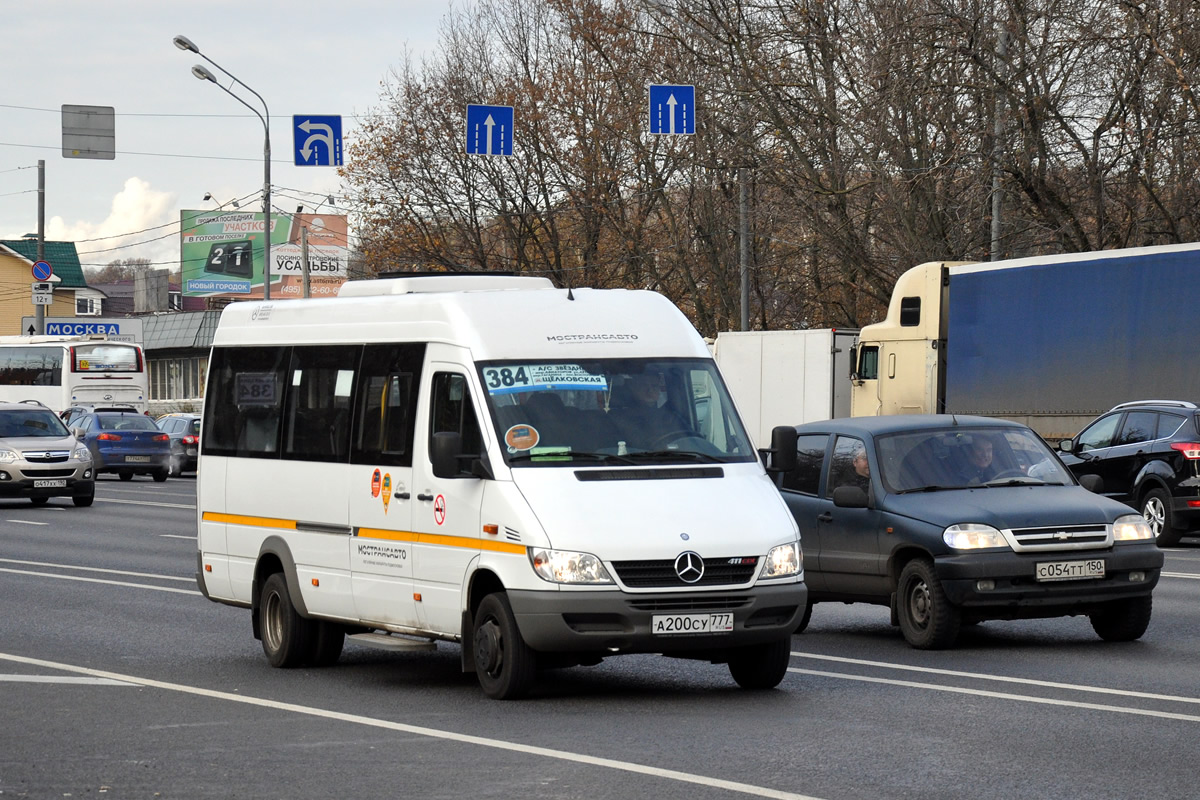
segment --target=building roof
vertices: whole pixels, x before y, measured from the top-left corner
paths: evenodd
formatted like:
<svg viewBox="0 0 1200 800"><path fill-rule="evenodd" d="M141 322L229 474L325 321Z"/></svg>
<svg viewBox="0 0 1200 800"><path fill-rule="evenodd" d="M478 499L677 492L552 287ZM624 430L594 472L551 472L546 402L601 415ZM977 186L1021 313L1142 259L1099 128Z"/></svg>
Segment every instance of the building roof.
<svg viewBox="0 0 1200 800"><path fill-rule="evenodd" d="M61 289L88 288L74 242L66 242L44 241L44 258L51 266L55 276L62 280L54 288ZM0 244L16 252L32 263L36 261L38 249L36 237L26 237L21 239L9 240L0 240Z"/></svg>
<svg viewBox="0 0 1200 800"><path fill-rule="evenodd" d="M221 311L196 311L153 314L139 317L143 320L143 345L148 354L158 350L182 349L189 350L201 349L207 351L211 346Z"/></svg>

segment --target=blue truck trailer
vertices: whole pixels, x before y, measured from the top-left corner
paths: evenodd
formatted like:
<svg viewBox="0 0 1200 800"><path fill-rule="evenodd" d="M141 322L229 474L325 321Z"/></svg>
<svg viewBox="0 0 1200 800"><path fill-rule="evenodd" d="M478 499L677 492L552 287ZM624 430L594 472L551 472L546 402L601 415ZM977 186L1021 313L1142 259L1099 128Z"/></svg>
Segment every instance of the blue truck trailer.
<svg viewBox="0 0 1200 800"><path fill-rule="evenodd" d="M1196 347L1189 328L1200 297L1200 243L1024 258L985 263L931 262L908 269L896 282L885 321L861 329L852 374L851 409L852 416L944 412L1001 417L1025 423L1048 440L1072 437L1091 419L1121 402L1151 399L1200 400L1200 371L1194 367Z"/></svg>

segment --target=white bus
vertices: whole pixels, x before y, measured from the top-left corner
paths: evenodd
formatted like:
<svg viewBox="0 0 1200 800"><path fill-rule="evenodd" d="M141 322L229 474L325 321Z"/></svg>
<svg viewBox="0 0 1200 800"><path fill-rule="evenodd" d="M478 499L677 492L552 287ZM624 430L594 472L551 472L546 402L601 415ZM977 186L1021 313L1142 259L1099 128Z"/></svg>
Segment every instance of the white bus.
<svg viewBox="0 0 1200 800"><path fill-rule="evenodd" d="M134 343L111 341L102 336L73 337L51 336L0 336L0 401L36 400L58 413L72 406L91 404L110 404L129 405L145 413L149 394L146 364L142 347Z"/></svg>
<svg viewBox="0 0 1200 800"><path fill-rule="evenodd" d="M622 653L661 653L727 665L736 683L755 690L776 686L787 673L793 632L806 608L798 529L741 424L711 355L689 321L663 296L647 291L556 289L544 278L465 274L348 282L337 298L232 304L224 309L214 340L205 399L197 492L199 588L212 601L250 609L254 632L273 666L328 665L337 661L348 633L357 643L397 650L433 649L438 641L461 644L462 665L492 698L518 697L531 688L538 668L588 665ZM795 457L795 432L782 428L776 455Z"/></svg>

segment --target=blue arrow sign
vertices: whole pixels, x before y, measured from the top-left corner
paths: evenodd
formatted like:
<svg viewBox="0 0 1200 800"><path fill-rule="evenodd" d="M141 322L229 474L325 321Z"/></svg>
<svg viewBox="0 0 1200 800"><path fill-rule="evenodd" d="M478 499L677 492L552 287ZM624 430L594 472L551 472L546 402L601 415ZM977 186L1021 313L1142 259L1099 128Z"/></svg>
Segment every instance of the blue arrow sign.
<svg viewBox="0 0 1200 800"><path fill-rule="evenodd" d="M340 115L293 115L294 150L294 163L298 166L342 166L342 123Z"/></svg>
<svg viewBox="0 0 1200 800"><path fill-rule="evenodd" d="M466 153L476 155L494 155L511 156L513 152L514 108L509 106L468 105L466 116Z"/></svg>
<svg viewBox="0 0 1200 800"><path fill-rule="evenodd" d="M51 277L53 273L51 265L47 262L43 260L39 260L32 265L32 274L36 281L47 281Z"/></svg>
<svg viewBox="0 0 1200 800"><path fill-rule="evenodd" d="M690 135L695 133L695 87L691 85L649 85L649 133L665 135Z"/></svg>

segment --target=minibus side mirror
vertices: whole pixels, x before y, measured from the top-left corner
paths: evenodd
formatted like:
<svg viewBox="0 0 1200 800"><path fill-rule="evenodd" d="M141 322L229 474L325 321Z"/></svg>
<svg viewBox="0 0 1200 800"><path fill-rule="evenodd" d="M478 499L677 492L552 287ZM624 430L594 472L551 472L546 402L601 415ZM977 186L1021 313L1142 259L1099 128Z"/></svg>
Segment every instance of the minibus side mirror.
<svg viewBox="0 0 1200 800"><path fill-rule="evenodd" d="M489 465L475 454L462 453L462 438L459 432L438 432L433 434L430 457L434 476L441 478L460 478L467 477L494 478ZM469 463L469 468L464 470L464 462Z"/></svg>
<svg viewBox="0 0 1200 800"><path fill-rule="evenodd" d="M790 426L779 426L772 429L771 446L768 452L770 456L770 460L767 469L772 472L788 472L794 470L797 464L796 448L798 435L795 428Z"/></svg>

